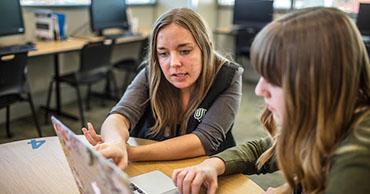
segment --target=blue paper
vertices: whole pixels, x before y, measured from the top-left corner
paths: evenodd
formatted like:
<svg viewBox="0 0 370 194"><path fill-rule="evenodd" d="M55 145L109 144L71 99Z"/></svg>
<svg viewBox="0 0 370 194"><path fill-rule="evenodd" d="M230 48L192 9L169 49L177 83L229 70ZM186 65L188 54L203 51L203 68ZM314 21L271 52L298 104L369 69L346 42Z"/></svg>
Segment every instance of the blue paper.
<svg viewBox="0 0 370 194"><path fill-rule="evenodd" d="M64 40L66 39L65 32L65 14L59 13L54 13L55 16L57 16L58 25L59 29L59 32L60 40Z"/></svg>

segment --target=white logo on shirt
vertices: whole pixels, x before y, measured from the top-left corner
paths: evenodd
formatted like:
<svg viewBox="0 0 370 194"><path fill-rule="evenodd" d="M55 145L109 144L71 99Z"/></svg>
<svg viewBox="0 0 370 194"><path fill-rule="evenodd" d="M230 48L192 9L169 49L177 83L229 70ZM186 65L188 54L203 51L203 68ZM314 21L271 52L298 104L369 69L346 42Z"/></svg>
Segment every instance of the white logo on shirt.
<svg viewBox="0 0 370 194"><path fill-rule="evenodd" d="M194 118L197 120L199 121L197 122L201 122L201 121L207 110L207 109L202 108L198 108L195 112L194 114Z"/></svg>

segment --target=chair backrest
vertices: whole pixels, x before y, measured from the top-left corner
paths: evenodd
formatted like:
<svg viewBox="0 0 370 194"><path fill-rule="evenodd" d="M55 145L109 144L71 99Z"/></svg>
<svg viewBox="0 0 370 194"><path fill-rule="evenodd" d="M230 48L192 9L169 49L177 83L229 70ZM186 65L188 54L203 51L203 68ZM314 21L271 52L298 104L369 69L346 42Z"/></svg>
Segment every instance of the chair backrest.
<svg viewBox="0 0 370 194"><path fill-rule="evenodd" d="M245 29L238 29L236 33L235 44L235 53L238 55L248 55L249 58L250 48L255 37L259 31L261 29L255 28L247 28Z"/></svg>
<svg viewBox="0 0 370 194"><path fill-rule="evenodd" d="M91 42L87 44L82 48L80 56L80 65L79 72L84 73L94 72L101 71L106 71L111 65L110 61L111 57L112 49L114 42L113 40L108 39L103 41L97 42Z"/></svg>
<svg viewBox="0 0 370 194"><path fill-rule="evenodd" d="M28 56L27 57L27 52L22 52L24 53L18 53L13 55L15 56L11 59L7 59L3 60L1 55L0 58L0 96L2 96L10 94L19 94L23 92L24 86L26 82L26 67Z"/></svg>
<svg viewBox="0 0 370 194"><path fill-rule="evenodd" d="M140 64L144 59L145 61L145 57L147 57L149 46L149 37L146 38L141 41L139 57L138 59Z"/></svg>

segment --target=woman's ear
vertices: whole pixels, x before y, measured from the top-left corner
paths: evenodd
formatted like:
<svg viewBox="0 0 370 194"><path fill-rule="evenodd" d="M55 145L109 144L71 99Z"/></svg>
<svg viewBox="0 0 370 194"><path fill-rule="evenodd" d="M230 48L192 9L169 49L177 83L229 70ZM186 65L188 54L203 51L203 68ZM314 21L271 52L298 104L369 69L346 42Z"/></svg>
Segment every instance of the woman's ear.
<svg viewBox="0 0 370 194"><path fill-rule="evenodd" d="M213 42L211 40L210 43L211 47L213 47Z"/></svg>

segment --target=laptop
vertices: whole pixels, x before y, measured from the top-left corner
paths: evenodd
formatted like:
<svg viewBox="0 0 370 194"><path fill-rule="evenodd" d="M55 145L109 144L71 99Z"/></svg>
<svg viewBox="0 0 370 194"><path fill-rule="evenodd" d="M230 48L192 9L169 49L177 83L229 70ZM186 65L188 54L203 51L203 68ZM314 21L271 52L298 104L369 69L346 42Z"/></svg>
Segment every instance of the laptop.
<svg viewBox="0 0 370 194"><path fill-rule="evenodd" d="M127 194L133 193L148 194L179 194L179 191L170 178L161 171L151 171L131 178L120 169L116 165L96 151L88 142L80 138L57 118L52 115L51 119L56 133L59 138L61 145L80 193L99 194L105 193L110 194L120 193Z"/></svg>

